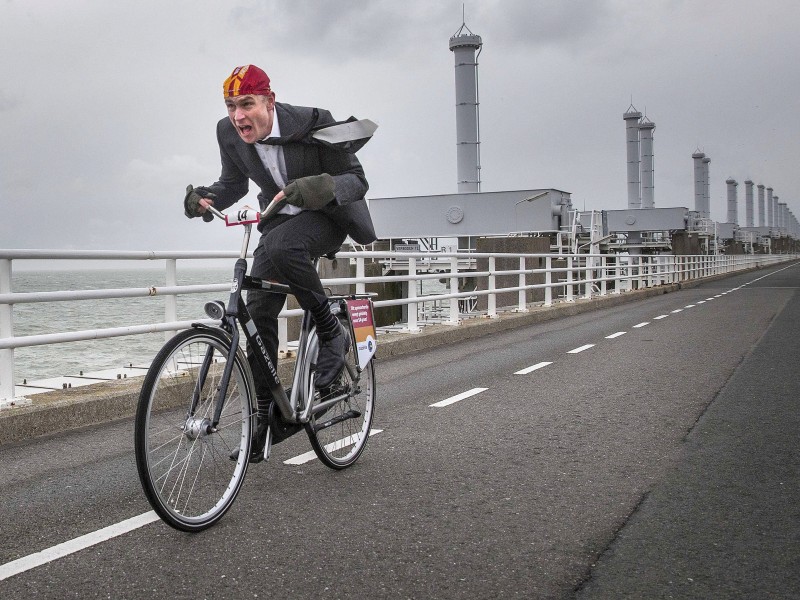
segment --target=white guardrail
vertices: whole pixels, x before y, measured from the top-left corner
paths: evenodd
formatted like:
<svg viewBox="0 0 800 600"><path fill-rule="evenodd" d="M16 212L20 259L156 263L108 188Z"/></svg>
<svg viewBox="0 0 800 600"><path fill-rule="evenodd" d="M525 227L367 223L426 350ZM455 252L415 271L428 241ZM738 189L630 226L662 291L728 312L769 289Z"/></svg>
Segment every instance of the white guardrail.
<svg viewBox="0 0 800 600"><path fill-rule="evenodd" d="M535 304L551 305L556 302L565 302L707 277L796 259L795 255L706 255L686 256L654 255L528 254L358 251L338 253L337 257L355 263L355 277L322 280L323 285L352 285L356 293L363 293L370 283L406 282L406 297L375 300L375 308L406 305L407 319L393 329L414 333L428 320L454 325L469 317L482 316L491 318L498 316L498 295L517 292L517 301L503 306L503 310L527 311L531 304L527 300L527 290L543 289L543 299ZM231 274L236 252L152 252L0 250L0 408L14 404L14 349L26 347L158 332L172 332L188 328L195 322L214 322L209 319L177 320L177 295L229 291L230 283L177 286L177 261L231 258ZM164 261L166 266L166 286L159 287L37 292L12 292L12 263L16 260ZM16 304L61 301L75 301L143 297L166 297L164 320L158 323L14 337L13 308ZM365 264L378 261L402 274L365 277ZM279 329L281 351L288 349L286 318L300 315L302 310L283 310ZM422 294L423 282L432 280L448 282L435 293ZM459 281L467 278L476 283L474 290L460 291ZM519 267L498 269L497 262L510 260ZM477 298L486 296L485 309L476 310ZM499 277L506 282L506 286L498 286ZM507 285L510 275L514 285Z"/></svg>

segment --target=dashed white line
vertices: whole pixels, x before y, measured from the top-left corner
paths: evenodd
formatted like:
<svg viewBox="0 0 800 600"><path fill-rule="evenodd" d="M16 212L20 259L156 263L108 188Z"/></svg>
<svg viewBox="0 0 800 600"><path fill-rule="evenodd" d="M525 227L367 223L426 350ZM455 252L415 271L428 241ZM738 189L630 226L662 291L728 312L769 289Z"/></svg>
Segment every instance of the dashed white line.
<svg viewBox="0 0 800 600"><path fill-rule="evenodd" d="M688 305L687 305L683 308L690 308L695 307L695 304L690 304Z"/></svg>
<svg viewBox="0 0 800 600"><path fill-rule="evenodd" d="M142 527L160 519L153 510L96 531L30 555L23 557L0 566L0 581L100 543Z"/></svg>
<svg viewBox="0 0 800 600"><path fill-rule="evenodd" d="M594 344L587 344L585 345L584 345L574 349L567 352L569 354L576 354L584 351L596 345Z"/></svg>
<svg viewBox="0 0 800 600"><path fill-rule="evenodd" d="M714 297L709 297L711 298L707 298L706 301L713 301L714 299Z"/></svg>
<svg viewBox="0 0 800 600"><path fill-rule="evenodd" d="M525 375L549 365L552 364L552 360L551 362L541 362L523 369L518 371L513 374L517 375Z"/></svg>
<svg viewBox="0 0 800 600"><path fill-rule="evenodd" d="M699 305L702 304L706 302L705 300L699 300L701 301L697 301L698 306Z"/></svg>
<svg viewBox="0 0 800 600"><path fill-rule="evenodd" d="M624 331L620 331L605 337L607 338L605 339L614 339L623 335L627 333Z"/></svg>
<svg viewBox="0 0 800 600"><path fill-rule="evenodd" d="M654 320L660 320L668 317L670 315L663 314L655 317L654 316Z"/></svg>
<svg viewBox="0 0 800 600"><path fill-rule="evenodd" d="M673 313L678 313L683 311L685 309L676 309L671 311Z"/></svg>
<svg viewBox="0 0 800 600"><path fill-rule="evenodd" d="M428 406L438 408L446 406L460 401L475 395L484 392L489 388L475 388L457 395L435 403Z"/></svg>
<svg viewBox="0 0 800 600"><path fill-rule="evenodd" d="M643 322L632 326L635 328L641 328L649 324L649 322Z"/></svg>
<svg viewBox="0 0 800 600"><path fill-rule="evenodd" d="M359 434L354 434L326 445L326 450L331 451L337 450L351 445L355 442ZM317 458L316 454L313 450L284 461L284 464L291 465L298 465L307 463ZM382 429L371 429L369 435L372 436L383 431Z"/></svg>

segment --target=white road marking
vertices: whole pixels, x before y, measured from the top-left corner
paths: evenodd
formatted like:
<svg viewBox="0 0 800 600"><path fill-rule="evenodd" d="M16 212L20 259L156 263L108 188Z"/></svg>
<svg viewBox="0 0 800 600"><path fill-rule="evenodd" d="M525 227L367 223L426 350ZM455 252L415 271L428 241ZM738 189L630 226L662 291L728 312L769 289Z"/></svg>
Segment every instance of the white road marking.
<svg viewBox="0 0 800 600"><path fill-rule="evenodd" d="M160 519L153 510L96 531L19 559L0 565L0 581L79 551L142 527Z"/></svg>
<svg viewBox="0 0 800 600"><path fill-rule="evenodd" d="M475 388L457 395L435 403L428 406L438 408L446 406L460 401L475 395L484 392L489 388Z"/></svg>
<svg viewBox="0 0 800 600"><path fill-rule="evenodd" d="M700 300L702 301L697 301L698 306L699 305L702 304L706 302L705 300Z"/></svg>
<svg viewBox="0 0 800 600"><path fill-rule="evenodd" d="M695 307L695 304L690 304L688 305L687 305L683 308L690 308Z"/></svg>
<svg viewBox="0 0 800 600"><path fill-rule="evenodd" d="M621 336L627 333L624 331L620 331L605 337L607 338L605 339L613 339Z"/></svg>
<svg viewBox="0 0 800 600"><path fill-rule="evenodd" d="M707 301L713 301L714 299L714 297L710 297L705 300Z"/></svg>
<svg viewBox="0 0 800 600"><path fill-rule="evenodd" d="M683 309L676 309L670 312L674 313L678 313L683 311Z"/></svg>
<svg viewBox="0 0 800 600"><path fill-rule="evenodd" d="M649 322L643 322L633 326L635 328L641 328L649 324Z"/></svg>
<svg viewBox="0 0 800 600"><path fill-rule="evenodd" d="M549 365L553 362L541 362L523 369L518 371L513 374L517 375L525 375Z"/></svg>
<svg viewBox="0 0 800 600"><path fill-rule="evenodd" d="M668 317L669 315L663 314L653 318L655 319L653 320L660 320Z"/></svg>
<svg viewBox="0 0 800 600"><path fill-rule="evenodd" d="M356 440L358 434L355 434L328 444L325 446L326 450L331 451L337 450L353 444ZM313 450L284 461L284 464L291 465L300 465L311 461L317 458L316 454ZM380 429L371 429L369 435L372 436L383 431Z"/></svg>
<svg viewBox="0 0 800 600"><path fill-rule="evenodd" d="M576 354L584 351L588 349L593 347L595 344L587 344L579 347L569 351L566 353L572 354Z"/></svg>

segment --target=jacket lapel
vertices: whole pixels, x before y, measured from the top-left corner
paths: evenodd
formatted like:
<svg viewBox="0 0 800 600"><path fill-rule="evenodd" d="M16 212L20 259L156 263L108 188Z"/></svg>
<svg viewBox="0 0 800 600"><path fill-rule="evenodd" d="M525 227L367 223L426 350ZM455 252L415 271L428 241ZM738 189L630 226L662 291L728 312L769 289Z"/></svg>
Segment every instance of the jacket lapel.
<svg viewBox="0 0 800 600"><path fill-rule="evenodd" d="M260 185L262 181L266 180L276 187L277 186L261 160L256 149L255 144L247 144L243 142L241 144L240 154L248 169L253 180Z"/></svg>
<svg viewBox="0 0 800 600"><path fill-rule="evenodd" d="M291 143L283 146L284 161L286 167L287 183L297 178L302 169L304 148L302 144ZM276 103L281 134L281 137L291 135L301 130L303 123L298 122L295 114L280 103Z"/></svg>

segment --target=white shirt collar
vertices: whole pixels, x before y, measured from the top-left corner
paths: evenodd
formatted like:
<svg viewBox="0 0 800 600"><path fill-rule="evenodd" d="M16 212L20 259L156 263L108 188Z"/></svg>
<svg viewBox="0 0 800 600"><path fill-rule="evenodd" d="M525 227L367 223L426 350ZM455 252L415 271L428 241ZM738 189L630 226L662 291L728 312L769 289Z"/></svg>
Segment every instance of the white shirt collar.
<svg viewBox="0 0 800 600"><path fill-rule="evenodd" d="M262 141L267 139L271 137L280 137L281 133L280 132L280 128L279 124L277 107L275 105L273 108L273 119L272 128L270 134L261 140Z"/></svg>

